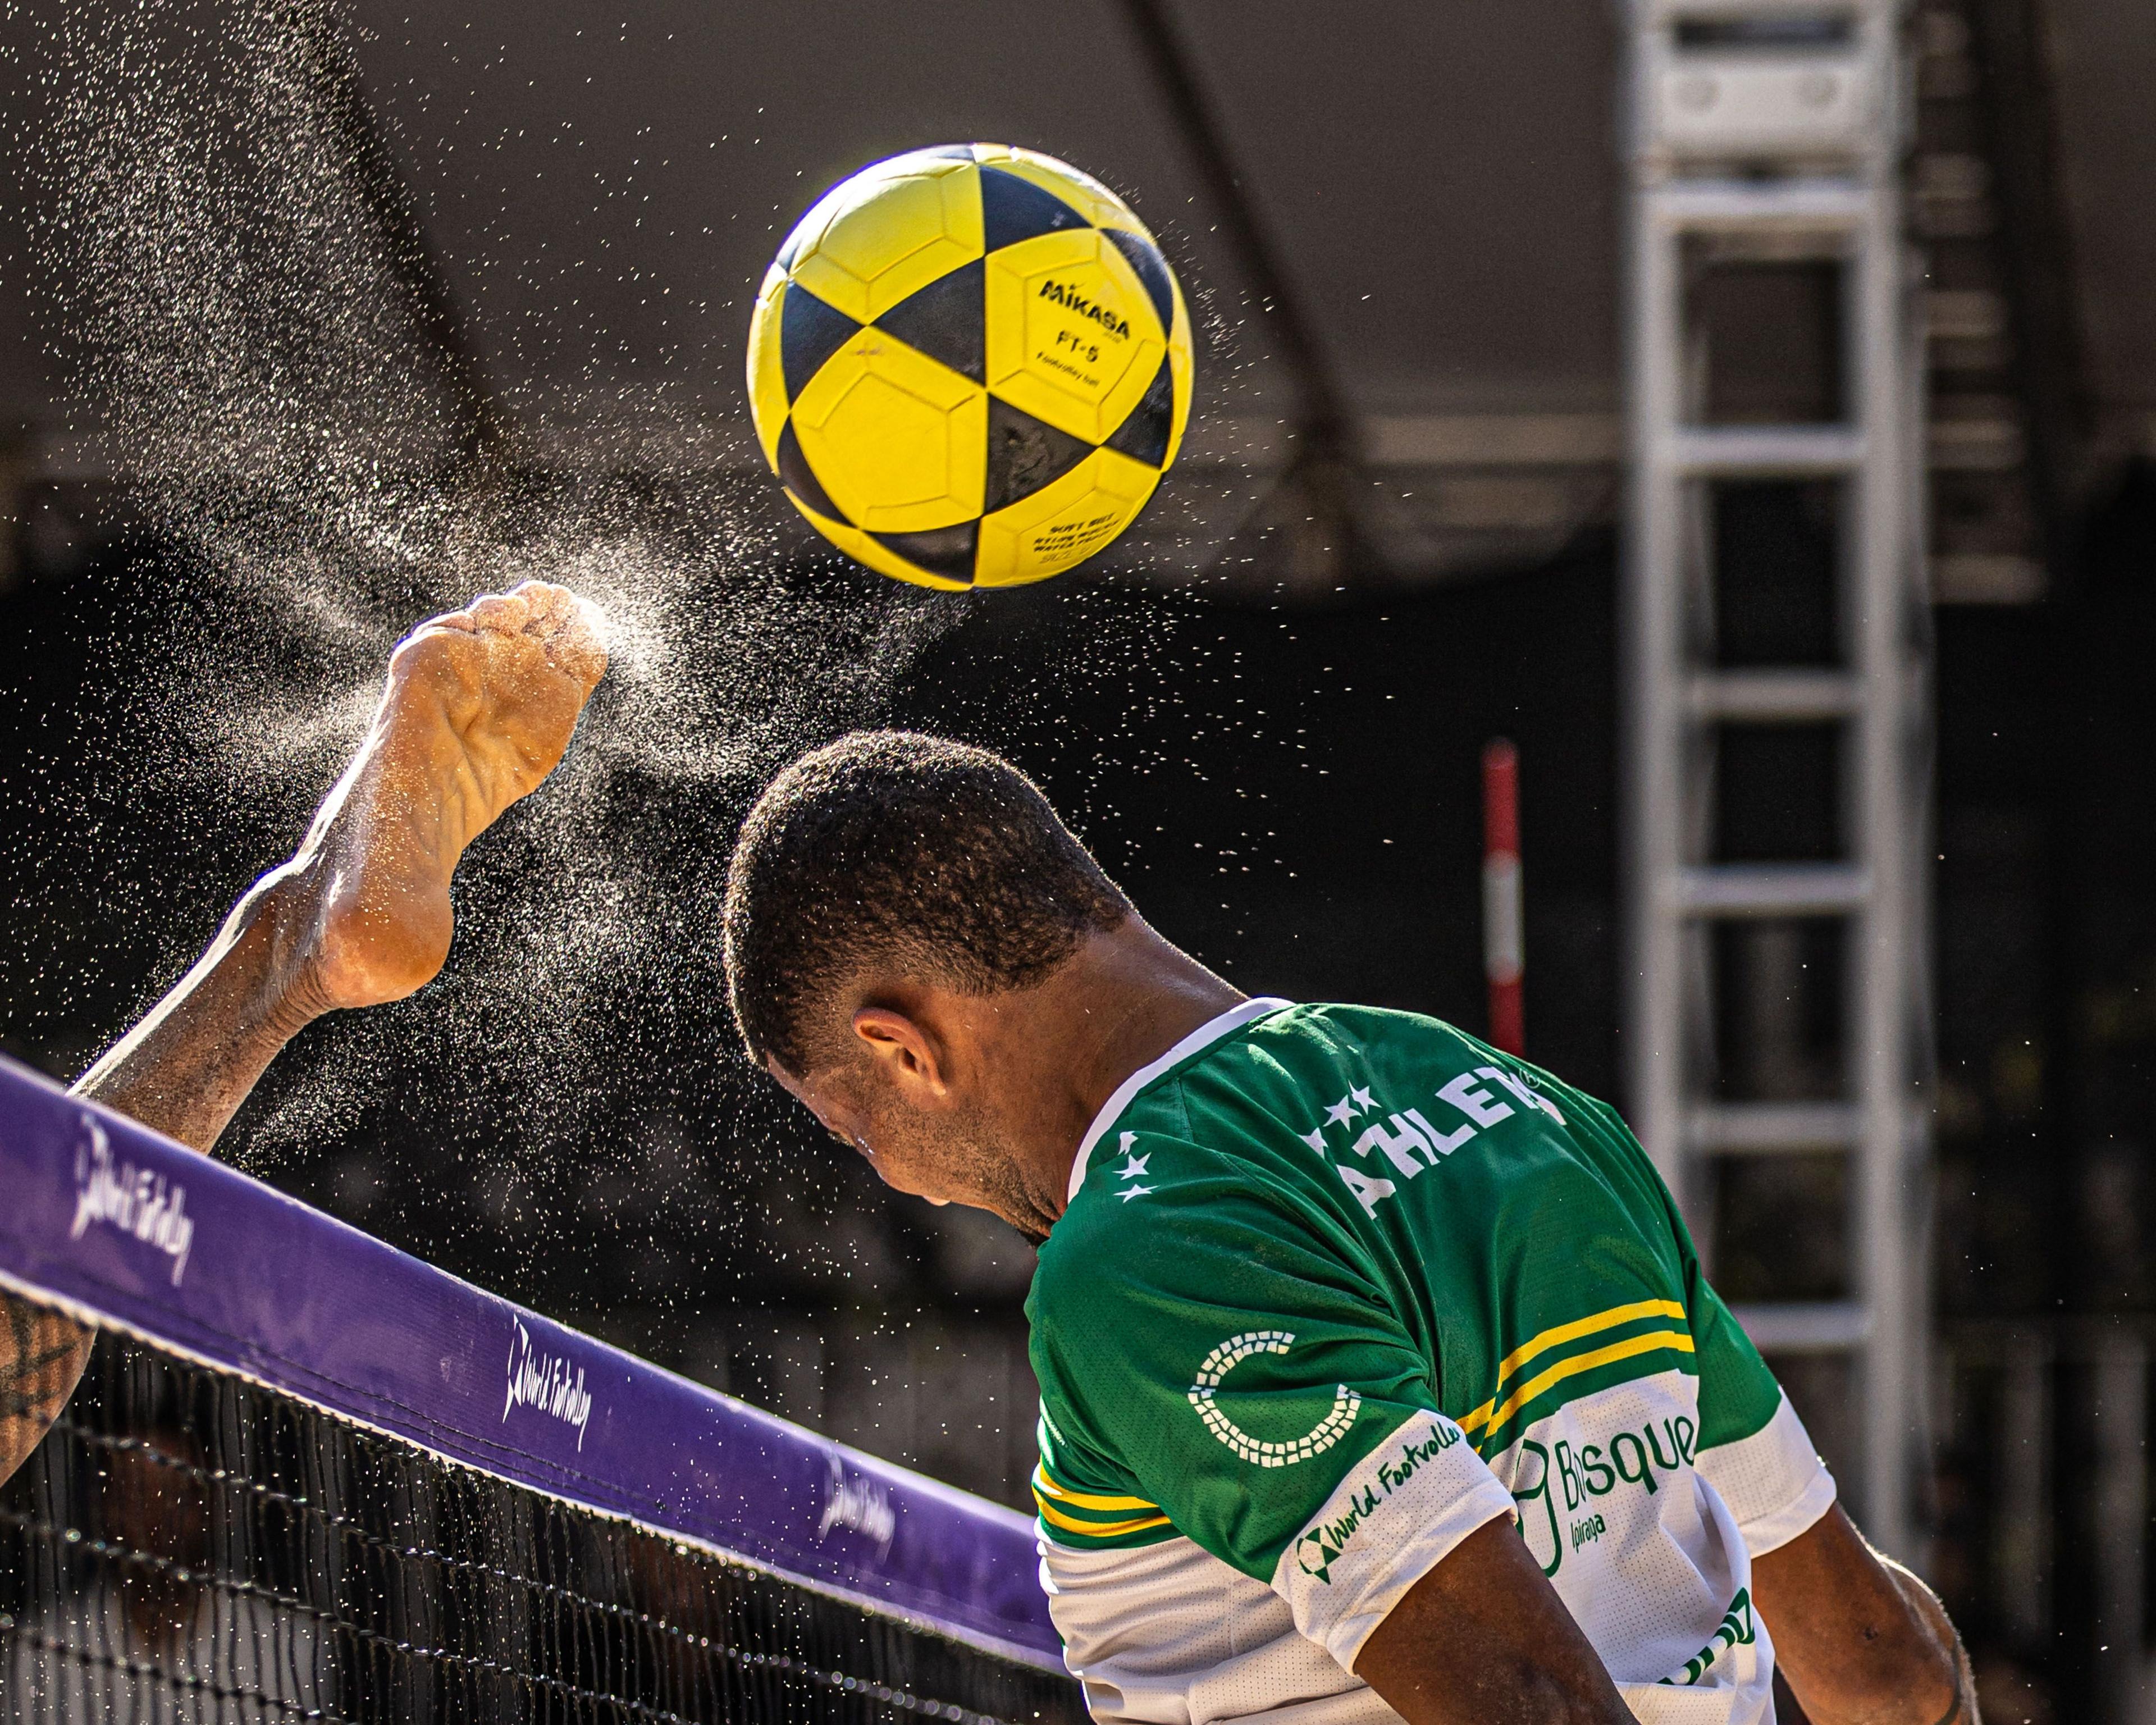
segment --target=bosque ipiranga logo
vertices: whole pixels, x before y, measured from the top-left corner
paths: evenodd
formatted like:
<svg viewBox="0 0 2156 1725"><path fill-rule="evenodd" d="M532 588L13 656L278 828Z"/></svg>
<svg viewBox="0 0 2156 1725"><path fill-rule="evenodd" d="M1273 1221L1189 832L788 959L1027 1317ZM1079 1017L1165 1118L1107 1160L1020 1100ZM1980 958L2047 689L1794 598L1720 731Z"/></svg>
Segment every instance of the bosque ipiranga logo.
<svg viewBox="0 0 2156 1725"><path fill-rule="evenodd" d="M1283 1442L1260 1440L1242 1430L1218 1405L1216 1394L1224 1379L1239 1362L1255 1353L1286 1355L1296 1338L1291 1332L1278 1330L1245 1332L1219 1344L1204 1358L1187 1396L1214 1438L1250 1464L1269 1468L1292 1466L1329 1450L1353 1425L1362 1398L1345 1384L1337 1385L1332 1408L1306 1434Z"/></svg>

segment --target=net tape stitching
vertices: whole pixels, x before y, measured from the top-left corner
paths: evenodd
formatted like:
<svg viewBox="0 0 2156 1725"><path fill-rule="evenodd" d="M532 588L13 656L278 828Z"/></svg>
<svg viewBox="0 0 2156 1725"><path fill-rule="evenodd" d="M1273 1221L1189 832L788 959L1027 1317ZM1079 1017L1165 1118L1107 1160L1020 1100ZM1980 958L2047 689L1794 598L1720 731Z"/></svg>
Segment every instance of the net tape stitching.
<svg viewBox="0 0 2156 1725"><path fill-rule="evenodd" d="M506 1568L420 1546L398 1547L314 1503L224 1469L204 1469L139 1439L108 1435L62 1419L53 1428L93 1447L139 1451L156 1463L206 1483L237 1485L255 1496L286 1506L354 1541L395 1558L428 1561L495 1578L537 1594L660 1634L746 1670L798 1676L823 1687L863 1695L903 1711L966 1725L1003 1725L996 1717L806 1663L786 1655L761 1654L691 1633L667 1620L598 1599ZM496 1661L398 1640L287 1594L244 1579L193 1570L169 1558L85 1536L76 1527L54 1530L32 1516L0 1508L0 1522L36 1535L59 1531L69 1545L108 1559L198 1583L228 1595L254 1598L320 1622L335 1631L408 1656L494 1672L573 1698L604 1703L667 1725L699 1725L685 1715L592 1691ZM135 1671L138 1667L64 1643L50 1642L53 1649ZM756 1569L700 1553L701 1560L752 1576ZM25 1635L11 1620L0 1615L0 1628ZM450 1461L445 1464L486 1480L481 1471ZM684 1554L696 1549L675 1539L666 1542Z"/></svg>

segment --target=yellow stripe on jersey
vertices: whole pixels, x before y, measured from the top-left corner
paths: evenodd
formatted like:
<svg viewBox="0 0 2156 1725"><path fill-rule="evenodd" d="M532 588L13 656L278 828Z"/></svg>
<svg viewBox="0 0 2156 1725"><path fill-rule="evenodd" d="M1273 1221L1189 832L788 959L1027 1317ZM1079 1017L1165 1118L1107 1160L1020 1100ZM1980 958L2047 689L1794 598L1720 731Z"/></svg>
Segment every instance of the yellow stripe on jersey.
<svg viewBox="0 0 2156 1725"><path fill-rule="evenodd" d="M1045 1496L1081 1508L1106 1511L1121 1510L1158 1512L1159 1506L1149 1501L1132 1497L1096 1495L1077 1492L1054 1480L1043 1464L1038 1464L1034 1471L1033 1488L1036 1497Z"/></svg>
<svg viewBox="0 0 2156 1725"><path fill-rule="evenodd" d="M1034 1500L1044 1520L1054 1526L1075 1533L1098 1538L1112 1537L1170 1525L1169 1518L1163 1514L1112 1522L1088 1522L1065 1515L1038 1491Z"/></svg>
<svg viewBox="0 0 2156 1725"><path fill-rule="evenodd" d="M1517 1348L1501 1363L1496 1387L1500 1391L1523 1365L1553 1348L1638 1319L1659 1316L1686 1320L1686 1309L1672 1300L1640 1301L1548 1329Z"/></svg>
<svg viewBox="0 0 2156 1725"><path fill-rule="evenodd" d="M1558 1362L1516 1389L1501 1405L1486 1403L1459 1422L1464 1433L1502 1427L1512 1415L1555 1384L1568 1377L1644 1353L1666 1350L1689 1353L1696 1352L1694 1339L1687 1332L1659 1331L1640 1335Z"/></svg>

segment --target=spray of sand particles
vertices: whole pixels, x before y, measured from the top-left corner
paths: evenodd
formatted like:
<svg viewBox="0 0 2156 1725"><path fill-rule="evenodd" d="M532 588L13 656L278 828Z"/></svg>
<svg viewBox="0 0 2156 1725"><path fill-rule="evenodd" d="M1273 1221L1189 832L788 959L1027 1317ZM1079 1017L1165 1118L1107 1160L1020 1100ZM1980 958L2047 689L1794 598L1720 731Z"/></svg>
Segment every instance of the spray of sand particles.
<svg viewBox="0 0 2156 1725"><path fill-rule="evenodd" d="M598 1016L632 977L646 1019L677 993L715 988L709 914L732 823L761 778L805 742L875 716L880 696L966 601L863 583L781 541L769 495L696 474L535 480L454 347L415 233L356 97L346 27L311 0L151 4L50 8L29 50L53 103L18 143L40 190L41 259L71 396L98 403L101 440L187 592L149 635L118 625L106 663L130 688L107 731L142 797L205 829L264 808L284 812L293 832L362 730L389 647L417 619L530 576L567 583L605 611L613 669L562 773L485 842L459 884L464 932L449 976L419 1002L346 1027L253 1124L242 1154L257 1164L338 1122L407 1072L469 1063L495 1138L506 1098L536 1141L579 1129L583 1089L603 1090L625 1056ZM173 915L167 981L208 931Z"/></svg>
<svg viewBox="0 0 2156 1725"><path fill-rule="evenodd" d="M157 946L134 1010L183 971L237 891L285 853L364 728L390 647L418 619L530 576L564 583L603 608L613 665L562 770L475 846L458 878L459 937L445 975L409 1003L318 1025L290 1050L220 1149L428 1252L449 1250L436 1220L463 1202L475 1239L583 1243L594 1214L638 1228L659 1209L745 1201L763 1115L780 1101L728 1057L715 918L726 853L747 799L783 759L850 726L885 720L893 692L974 602L866 578L804 542L773 493L716 463L624 458L564 474L533 457L515 408L495 399L361 89L350 26L326 0L59 0L9 22L16 86L40 95L8 123L38 209L36 283L54 340L59 395L96 405L92 433L120 477L126 516L156 547L156 603L102 621L76 719L90 753L38 812L55 829L78 809L166 835L191 872L160 879L157 859L59 844L13 860L18 905L64 885L54 871L108 869L91 886L115 928L148 929ZM1165 623L1056 583L1072 680L1119 679L1160 648ZM1069 741L1146 762L1145 729L1170 680L1145 675L1111 737ZM1055 692L1004 688L987 722L952 721L987 742ZM1193 283L1216 373L1235 373L1228 326ZM656 1228L634 1255L658 1286L685 1280ZM740 1151L732 1172L682 1151L684 1123ZM459 1266L516 1292L523 1276L459 1250ZM1223 711L1247 724L1227 668L1193 677L1221 681ZM567 417L603 424L609 407L598 386Z"/></svg>

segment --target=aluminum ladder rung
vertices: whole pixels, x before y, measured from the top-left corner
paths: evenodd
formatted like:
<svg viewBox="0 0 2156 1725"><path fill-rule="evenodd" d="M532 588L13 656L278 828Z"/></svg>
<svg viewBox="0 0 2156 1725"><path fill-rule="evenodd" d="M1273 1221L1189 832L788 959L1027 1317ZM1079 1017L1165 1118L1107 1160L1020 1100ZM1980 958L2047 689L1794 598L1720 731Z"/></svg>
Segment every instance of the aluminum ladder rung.
<svg viewBox="0 0 2156 1725"><path fill-rule="evenodd" d="M1779 1153L1853 1150L1861 1140L1862 1111L1849 1103L1806 1103L1697 1104L1686 1110L1684 1131L1687 1147L1696 1155Z"/></svg>
<svg viewBox="0 0 2156 1725"><path fill-rule="evenodd" d="M1854 1300L1738 1305L1730 1308L1742 1327L1761 1353L1826 1353L1848 1351L1861 1347L1870 1339L1873 1326L1870 1312Z"/></svg>
<svg viewBox="0 0 2156 1725"><path fill-rule="evenodd" d="M1744 864L1694 867L1680 870L1671 909L1689 916L1722 918L1792 916L1846 914L1862 908L1871 891L1868 872L1856 865L1836 864Z"/></svg>
<svg viewBox="0 0 2156 1725"><path fill-rule="evenodd" d="M1688 477L1820 476L1853 473L1866 459L1866 439L1861 432L1840 426L1783 425L1679 429L1662 440L1652 454L1663 465Z"/></svg>
<svg viewBox="0 0 2156 1725"><path fill-rule="evenodd" d="M1671 23L1707 18L1785 18L1794 10L1787 0L1647 0L1637 8L1640 22L1665 27Z"/></svg>
<svg viewBox="0 0 2156 1725"><path fill-rule="evenodd" d="M1763 669L1698 673L1691 677L1686 692L1688 708L1697 719L1779 723L1828 721L1854 716L1862 705L1862 685L1857 678L1840 671L1802 669Z"/></svg>
<svg viewBox="0 0 2156 1725"><path fill-rule="evenodd" d="M1650 219L1665 230L1763 227L1783 233L1793 228L1842 232L1861 227L1869 211L1866 190L1845 180L1810 178L1756 183L1728 179L1692 179L1666 182L1645 193L1644 203Z"/></svg>

